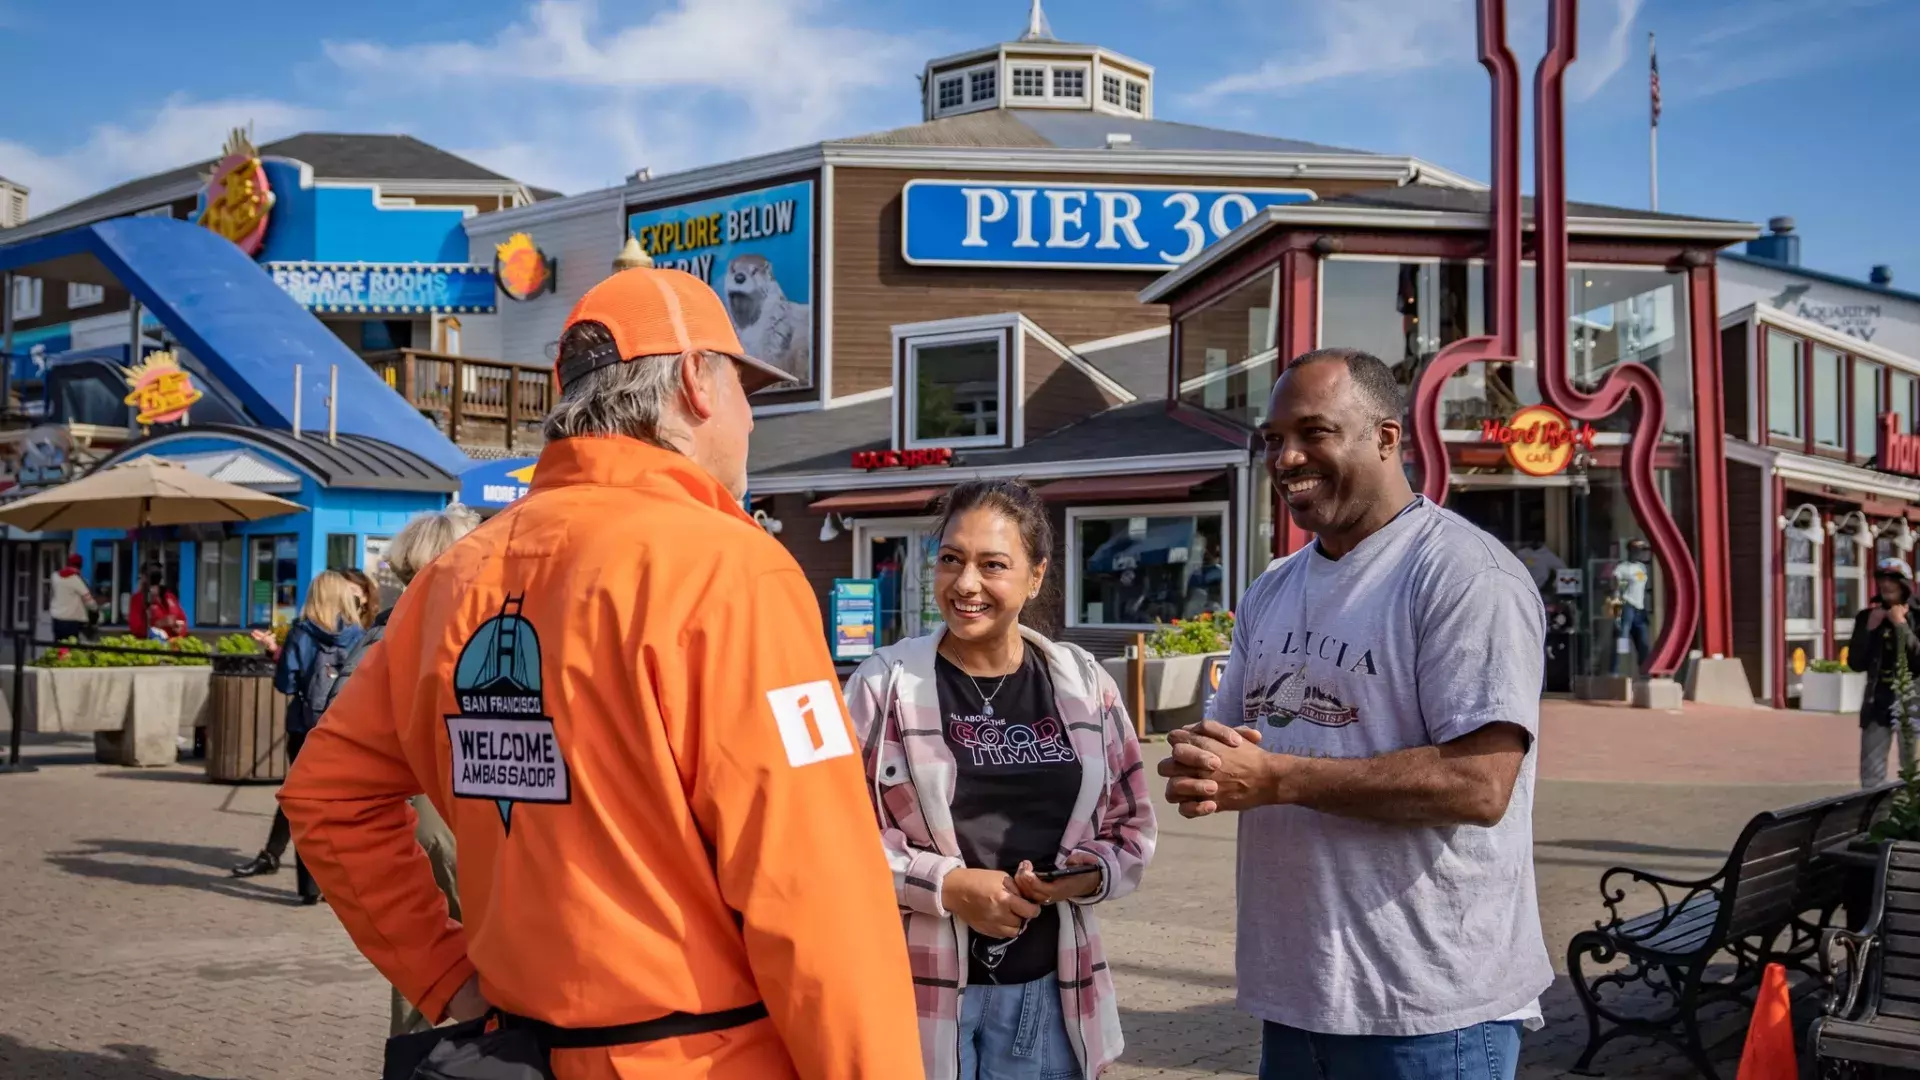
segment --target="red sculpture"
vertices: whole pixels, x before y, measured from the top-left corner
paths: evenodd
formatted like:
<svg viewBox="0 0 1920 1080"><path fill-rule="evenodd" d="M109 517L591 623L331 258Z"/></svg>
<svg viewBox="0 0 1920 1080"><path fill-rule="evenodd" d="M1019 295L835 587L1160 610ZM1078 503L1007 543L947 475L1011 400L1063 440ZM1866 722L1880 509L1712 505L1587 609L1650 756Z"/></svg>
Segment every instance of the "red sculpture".
<svg viewBox="0 0 1920 1080"><path fill-rule="evenodd" d="M1575 420L1593 422L1615 413L1637 397L1638 413L1624 460L1627 499L1664 572L1667 587L1660 635L1647 661L1647 675L1669 677L1685 658L1700 617L1699 575L1684 535L1660 498L1652 465L1665 421L1664 391L1657 375L1642 363L1621 363L1590 393L1574 385L1567 362L1567 254L1563 75L1576 56L1577 0L1549 0L1548 48L1535 72L1535 121L1537 278L1538 382L1543 400ZM1518 67L1507 42L1505 0L1478 0L1479 58L1493 82L1492 177L1493 221L1489 257L1491 334L1460 340L1442 349L1420 375L1415 388L1415 446L1422 473L1422 493L1437 503L1444 502L1449 483L1449 465L1441 428L1441 393L1448 378L1472 363L1519 361L1519 301L1521 269Z"/></svg>

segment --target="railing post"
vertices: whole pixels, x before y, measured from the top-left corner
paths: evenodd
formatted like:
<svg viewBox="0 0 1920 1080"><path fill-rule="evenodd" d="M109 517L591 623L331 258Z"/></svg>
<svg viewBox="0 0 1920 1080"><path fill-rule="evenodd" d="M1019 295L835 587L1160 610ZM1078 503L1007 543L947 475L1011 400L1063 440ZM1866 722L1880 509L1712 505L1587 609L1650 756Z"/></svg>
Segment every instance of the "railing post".
<svg viewBox="0 0 1920 1080"><path fill-rule="evenodd" d="M1144 737L1148 732L1146 682L1146 634L1134 633L1132 643L1128 648L1128 693L1137 736Z"/></svg>
<svg viewBox="0 0 1920 1080"><path fill-rule="evenodd" d="M507 372L506 417L505 448L510 451L515 448L516 430L518 425L520 373L516 367L508 367Z"/></svg>
<svg viewBox="0 0 1920 1080"><path fill-rule="evenodd" d="M16 631L13 635L13 666L10 704L11 724L9 755L9 768L16 768L20 765L22 746L24 703L24 668L26 660L27 633Z"/></svg>
<svg viewBox="0 0 1920 1080"><path fill-rule="evenodd" d="M450 365L452 383L449 404L449 439L458 444L461 424L464 393L464 365L458 357L446 362Z"/></svg>

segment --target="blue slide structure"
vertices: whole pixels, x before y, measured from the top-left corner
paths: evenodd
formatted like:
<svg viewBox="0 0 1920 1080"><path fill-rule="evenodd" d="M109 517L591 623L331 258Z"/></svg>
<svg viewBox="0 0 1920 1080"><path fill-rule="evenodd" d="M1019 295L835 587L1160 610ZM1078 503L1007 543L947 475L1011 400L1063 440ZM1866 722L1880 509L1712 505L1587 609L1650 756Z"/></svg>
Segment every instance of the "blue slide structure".
<svg viewBox="0 0 1920 1080"><path fill-rule="evenodd" d="M273 283L261 267L225 238L188 222L158 217L127 217L100 222L0 248L0 271L26 272L52 280L103 283L101 269L148 308L259 426L284 430L294 427L294 367L301 367L300 427L310 432L326 431L330 367L339 370L337 425L339 432L369 436L409 450L457 477L474 462L317 319Z"/></svg>

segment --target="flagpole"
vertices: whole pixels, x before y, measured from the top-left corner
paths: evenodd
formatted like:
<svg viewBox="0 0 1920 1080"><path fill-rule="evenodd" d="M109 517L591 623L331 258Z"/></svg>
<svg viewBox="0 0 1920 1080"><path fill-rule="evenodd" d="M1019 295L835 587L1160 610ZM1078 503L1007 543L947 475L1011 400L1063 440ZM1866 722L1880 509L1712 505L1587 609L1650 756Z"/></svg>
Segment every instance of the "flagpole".
<svg viewBox="0 0 1920 1080"><path fill-rule="evenodd" d="M1658 127L1660 106L1659 97L1657 59L1654 34L1649 31L1649 52L1651 77L1650 148L1649 162L1650 168L1650 210L1657 212L1659 208L1658 193Z"/></svg>

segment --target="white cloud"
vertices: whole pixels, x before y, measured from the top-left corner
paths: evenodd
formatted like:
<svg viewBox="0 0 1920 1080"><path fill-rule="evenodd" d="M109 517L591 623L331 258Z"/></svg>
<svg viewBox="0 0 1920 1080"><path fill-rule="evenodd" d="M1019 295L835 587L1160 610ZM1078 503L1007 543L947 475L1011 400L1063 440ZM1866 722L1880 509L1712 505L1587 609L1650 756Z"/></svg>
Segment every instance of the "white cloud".
<svg viewBox="0 0 1920 1080"><path fill-rule="evenodd" d="M1216 79L1191 96L1193 104L1208 104L1230 96L1260 93L1283 93L1330 81L1371 75L1386 76L1403 75L1475 55L1471 9L1461 0L1343 0L1312 5L1313 34L1307 35L1313 46L1271 59L1254 70ZM1294 13L1305 23L1307 11Z"/></svg>
<svg viewBox="0 0 1920 1080"><path fill-rule="evenodd" d="M503 110L501 127L452 140L477 147L475 159L532 183L574 189L613 182L639 166L674 168L799 145L817 138L858 133L853 117L882 115L918 119L913 76L929 53L907 38L825 22L815 0L681 0L641 21L622 25L589 0L539 0L525 16L487 41L445 41L397 47L370 41L328 42L324 55L355 80L409 88L407 100L434 110L438 99L472 108L476 85L490 87Z"/></svg>
<svg viewBox="0 0 1920 1080"><path fill-rule="evenodd" d="M1632 52L1634 24L1644 0L1615 0L1613 23L1596 55L1579 59L1568 70L1568 89L1575 101L1588 101L1621 70Z"/></svg>
<svg viewBox="0 0 1920 1080"><path fill-rule="evenodd" d="M253 125L255 140L263 142L301 130L322 115L318 111L271 99L234 99L199 101L175 95L133 127L105 124L94 127L83 142L50 152L0 138L0 173L31 188L31 209L38 215L122 182L216 156L232 128Z"/></svg>

